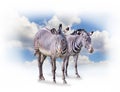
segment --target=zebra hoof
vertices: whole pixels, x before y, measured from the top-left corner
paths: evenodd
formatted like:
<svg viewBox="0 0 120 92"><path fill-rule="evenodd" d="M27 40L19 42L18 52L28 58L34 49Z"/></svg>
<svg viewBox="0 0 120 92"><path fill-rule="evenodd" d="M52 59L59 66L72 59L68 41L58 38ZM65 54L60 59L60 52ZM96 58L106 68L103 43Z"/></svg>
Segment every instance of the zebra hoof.
<svg viewBox="0 0 120 92"><path fill-rule="evenodd" d="M45 80L44 76L40 76L39 79L40 80Z"/></svg>
<svg viewBox="0 0 120 92"><path fill-rule="evenodd" d="M77 78L80 78L80 76L81 75L77 74Z"/></svg>
<svg viewBox="0 0 120 92"><path fill-rule="evenodd" d="M56 80L53 80L53 83L56 83Z"/></svg>
<svg viewBox="0 0 120 92"><path fill-rule="evenodd" d="M66 74L66 77L68 77L68 74Z"/></svg>
<svg viewBox="0 0 120 92"><path fill-rule="evenodd" d="M67 81L65 80L63 80L63 84L67 84Z"/></svg>

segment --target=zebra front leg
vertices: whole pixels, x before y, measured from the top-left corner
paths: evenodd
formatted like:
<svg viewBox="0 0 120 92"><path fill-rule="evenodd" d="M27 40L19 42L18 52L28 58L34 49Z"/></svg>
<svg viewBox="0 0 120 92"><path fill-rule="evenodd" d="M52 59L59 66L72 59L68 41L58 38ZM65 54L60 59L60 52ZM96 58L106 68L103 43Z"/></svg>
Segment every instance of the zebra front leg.
<svg viewBox="0 0 120 92"><path fill-rule="evenodd" d="M75 65L75 73L77 76L77 78L80 78L80 76L78 72L77 66L78 56L79 54L76 55L72 57L74 57Z"/></svg>
<svg viewBox="0 0 120 92"><path fill-rule="evenodd" d="M44 61L46 57L46 56L40 53L39 54L39 58L38 56L39 60L39 63L38 61L39 67L39 79L41 80L45 80L44 75L43 77L43 73L42 66Z"/></svg>
<svg viewBox="0 0 120 92"><path fill-rule="evenodd" d="M39 80L44 80L44 78L42 74L42 68L41 57L41 53L39 52L38 58L38 62L39 74Z"/></svg>
<svg viewBox="0 0 120 92"><path fill-rule="evenodd" d="M64 58L63 63L62 69L63 77L63 83L67 84L65 83L67 83L65 79L65 64L66 58Z"/></svg>
<svg viewBox="0 0 120 92"><path fill-rule="evenodd" d="M56 59L55 58L51 58L52 69L53 77L53 82L56 83L55 75L56 71Z"/></svg>
<svg viewBox="0 0 120 92"><path fill-rule="evenodd" d="M66 66L65 73L67 77L68 75L67 70L69 62L69 57L68 55L66 62Z"/></svg>

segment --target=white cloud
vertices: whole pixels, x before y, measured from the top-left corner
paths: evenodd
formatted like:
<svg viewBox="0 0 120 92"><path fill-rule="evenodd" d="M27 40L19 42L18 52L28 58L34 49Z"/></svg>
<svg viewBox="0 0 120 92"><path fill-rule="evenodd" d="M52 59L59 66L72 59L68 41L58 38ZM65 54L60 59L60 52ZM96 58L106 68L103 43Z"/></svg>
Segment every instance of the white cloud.
<svg viewBox="0 0 120 92"><path fill-rule="evenodd" d="M55 15L50 19L46 25L47 25L47 27L51 28L55 27L54 28L58 29L58 26L61 22L63 26L63 30L64 29L69 26L73 26L71 25L75 23L80 23L81 21L79 16L78 15L70 14L72 15L68 14L57 14Z"/></svg>
<svg viewBox="0 0 120 92"><path fill-rule="evenodd" d="M57 14L57 15L59 19L59 20L63 21L64 24L68 26L72 26L72 24L76 23L80 23L81 22L80 18L77 14L73 14L68 13L64 14Z"/></svg>
<svg viewBox="0 0 120 92"><path fill-rule="evenodd" d="M48 24L46 24L48 28L53 28L53 27L57 29L58 29L59 24L61 24L62 22L63 28L65 26L63 22L59 20L57 16L55 15L46 23Z"/></svg>
<svg viewBox="0 0 120 92"><path fill-rule="evenodd" d="M22 48L22 42L18 40L10 40L12 41L8 41L7 44L8 48L13 48L14 47L18 48Z"/></svg>
<svg viewBox="0 0 120 92"><path fill-rule="evenodd" d="M38 31L37 25L34 23L33 22L31 23L26 17L17 15L18 16L14 16L14 19L11 21L14 21L14 25L12 26L12 30L10 31L9 32L7 39L8 43L6 44L9 44L11 48L12 47L19 47L31 50L33 47L33 41L35 33Z"/></svg>
<svg viewBox="0 0 120 92"><path fill-rule="evenodd" d="M104 52L108 52L110 49L110 37L108 31L100 31L102 32L98 31L95 31L92 36L91 39L92 37L92 43L95 50L96 51Z"/></svg>
<svg viewBox="0 0 120 92"><path fill-rule="evenodd" d="M84 56L80 55L79 54L78 63L81 64L88 64L93 62L89 60L89 57L82 55Z"/></svg>
<svg viewBox="0 0 120 92"><path fill-rule="evenodd" d="M94 63L88 59L90 58L84 55L80 55L79 53L78 62L78 66L81 64L89 64ZM75 64L73 56L71 56L69 60L70 67L71 65L73 67L74 63Z"/></svg>

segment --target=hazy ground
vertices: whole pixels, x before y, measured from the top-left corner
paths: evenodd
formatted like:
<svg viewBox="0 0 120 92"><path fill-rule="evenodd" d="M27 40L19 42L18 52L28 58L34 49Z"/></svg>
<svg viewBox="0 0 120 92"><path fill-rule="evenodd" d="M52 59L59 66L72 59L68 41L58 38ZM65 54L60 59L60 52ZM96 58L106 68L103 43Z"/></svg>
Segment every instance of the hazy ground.
<svg viewBox="0 0 120 92"><path fill-rule="evenodd" d="M74 73L74 65L72 64L71 63L68 69L68 71L69 77L66 78L67 82L67 84L63 84L61 72L61 63L57 63L56 79L57 83L56 84L52 82L52 78L51 67L49 63L50 62L45 62L44 65L44 76L46 80L44 81L38 81L38 69L36 61L32 62L34 63L16 63L9 63L7 62L1 63L0 72L0 87L2 91L2 92L6 92L8 91L12 92L25 91L30 92L35 91L33 92L38 92L45 91L43 92L54 91L52 92L58 91L56 92L68 91L72 92L73 91L79 91L86 92L90 91L95 92L115 92L119 91L117 89L118 86L116 84L118 79L112 79L115 77L110 75L114 74L111 71L110 64L106 63L97 63L83 64L79 65L78 69L80 74L81 78L77 79ZM112 74L110 74L111 72Z"/></svg>

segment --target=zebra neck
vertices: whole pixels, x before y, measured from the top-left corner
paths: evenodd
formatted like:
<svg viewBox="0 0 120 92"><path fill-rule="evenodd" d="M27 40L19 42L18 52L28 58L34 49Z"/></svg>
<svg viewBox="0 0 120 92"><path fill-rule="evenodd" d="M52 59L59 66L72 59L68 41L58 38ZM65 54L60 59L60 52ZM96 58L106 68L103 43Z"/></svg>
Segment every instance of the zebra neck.
<svg viewBox="0 0 120 92"><path fill-rule="evenodd" d="M76 40L73 40L72 45L72 49L74 53L79 53L81 49L82 45L81 42L79 43L78 44Z"/></svg>

